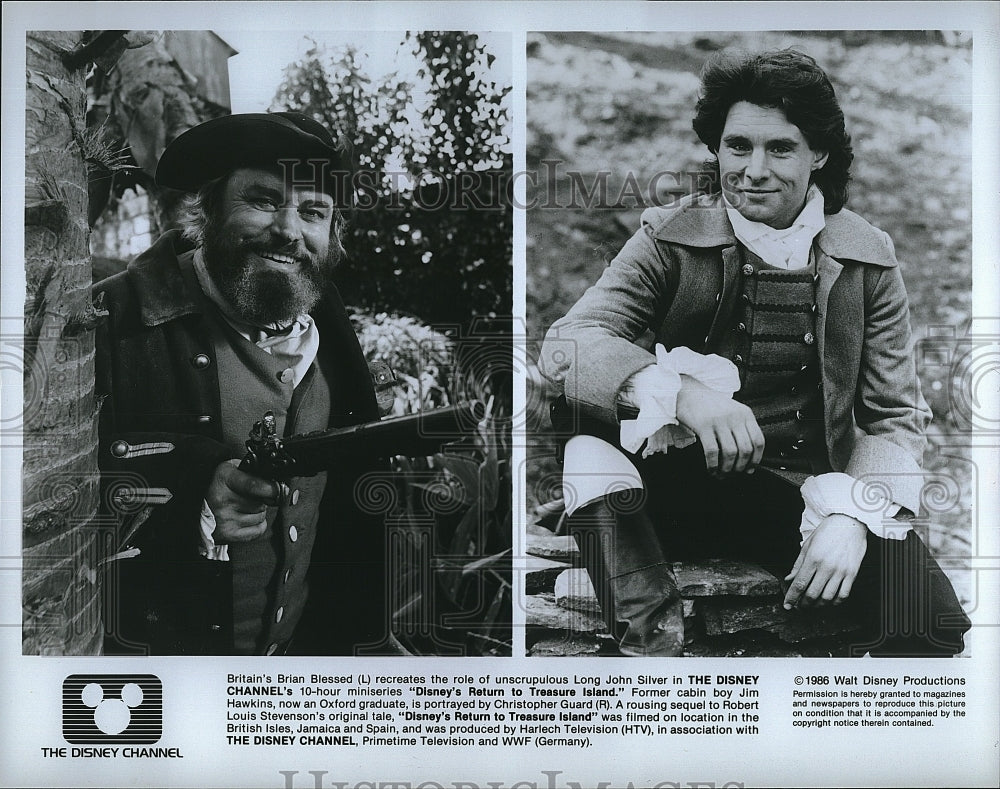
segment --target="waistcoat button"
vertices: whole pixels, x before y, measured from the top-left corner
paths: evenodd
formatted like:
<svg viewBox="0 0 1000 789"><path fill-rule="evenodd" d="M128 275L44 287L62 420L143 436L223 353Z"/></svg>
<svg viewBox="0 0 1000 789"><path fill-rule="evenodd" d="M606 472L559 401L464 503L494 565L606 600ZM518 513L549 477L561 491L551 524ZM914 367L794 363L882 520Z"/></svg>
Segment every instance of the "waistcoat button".
<svg viewBox="0 0 1000 789"><path fill-rule="evenodd" d="M815 341L815 338L812 332L808 332L804 335L803 340L806 345L813 345Z"/></svg>
<svg viewBox="0 0 1000 789"><path fill-rule="evenodd" d="M293 525L289 527L288 532L290 541L293 542L297 541L298 536L298 532L296 527Z"/></svg>
<svg viewBox="0 0 1000 789"><path fill-rule="evenodd" d="M746 332L747 330L747 326L745 323L741 322L736 327L738 332Z"/></svg>
<svg viewBox="0 0 1000 789"><path fill-rule="evenodd" d="M273 643L268 646L265 655L270 656L274 654L278 647L278 643Z"/></svg>
<svg viewBox="0 0 1000 789"><path fill-rule="evenodd" d="M742 274L747 277L753 276L755 270L752 264L747 263L742 266Z"/></svg>
<svg viewBox="0 0 1000 789"><path fill-rule="evenodd" d="M276 611L275 616L275 622L279 624L283 616L283 607L279 607Z"/></svg>
<svg viewBox="0 0 1000 789"><path fill-rule="evenodd" d="M199 353L191 358L191 363L194 368L200 370L207 369L211 364L211 359L207 354Z"/></svg>

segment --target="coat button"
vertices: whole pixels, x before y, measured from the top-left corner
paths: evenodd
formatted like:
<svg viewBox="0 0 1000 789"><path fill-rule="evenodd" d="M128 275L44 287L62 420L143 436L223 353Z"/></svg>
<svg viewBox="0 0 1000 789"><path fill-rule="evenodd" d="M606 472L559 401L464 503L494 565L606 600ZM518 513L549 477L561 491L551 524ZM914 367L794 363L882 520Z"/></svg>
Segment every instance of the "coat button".
<svg viewBox="0 0 1000 789"><path fill-rule="evenodd" d="M213 632L218 632L222 629L220 624L212 624L209 629Z"/></svg>
<svg viewBox="0 0 1000 789"><path fill-rule="evenodd" d="M296 542L298 537L298 532L296 527L293 525L289 527L288 532L289 538L291 542Z"/></svg>
<svg viewBox="0 0 1000 789"><path fill-rule="evenodd" d="M278 379L283 383L290 383L293 379L293 371L290 367L286 369L277 374Z"/></svg>
<svg viewBox="0 0 1000 789"><path fill-rule="evenodd" d="M117 440L111 444L110 449L112 456L119 458L125 457L128 453L130 446L125 440Z"/></svg>
<svg viewBox="0 0 1000 789"><path fill-rule="evenodd" d="M793 395L797 394L800 388L796 385L792 385L790 389L790 393Z"/></svg>
<svg viewBox="0 0 1000 789"><path fill-rule="evenodd" d="M747 277L753 276L755 270L752 264L747 263L742 266L742 274Z"/></svg>
<svg viewBox="0 0 1000 789"><path fill-rule="evenodd" d="M801 410L797 410L795 416L796 420L801 421L802 421L806 418Z"/></svg>
<svg viewBox="0 0 1000 789"><path fill-rule="evenodd" d="M276 611L275 616L275 622L280 623L283 617L283 607L279 607Z"/></svg>
<svg viewBox="0 0 1000 789"><path fill-rule="evenodd" d="M741 297L744 303L749 304L750 304L751 301L750 296L748 293L743 293Z"/></svg>
<svg viewBox="0 0 1000 789"><path fill-rule="evenodd" d="M738 332L746 332L747 330L747 326L745 323L741 322L739 323L738 323L736 328Z"/></svg>
<svg viewBox="0 0 1000 789"><path fill-rule="evenodd" d="M297 505L300 497L300 491L297 489L291 492L290 500L290 504L293 506Z"/></svg>
<svg viewBox="0 0 1000 789"><path fill-rule="evenodd" d="M807 332L803 338L804 344L812 346L815 342L815 338L812 332Z"/></svg>
<svg viewBox="0 0 1000 789"><path fill-rule="evenodd" d="M277 651L278 645L277 643L271 643L267 648L265 652L266 656L271 656Z"/></svg>
<svg viewBox="0 0 1000 789"><path fill-rule="evenodd" d="M207 354L199 353L192 357L190 361L192 365L195 369L202 370L207 369L211 364L211 359Z"/></svg>
<svg viewBox="0 0 1000 789"><path fill-rule="evenodd" d="M735 363L738 364L742 364L744 360L742 355L741 354L737 354L734 358Z"/></svg>
<svg viewBox="0 0 1000 789"><path fill-rule="evenodd" d="M721 302L722 294L721 292L718 292L715 297L716 304Z"/></svg>

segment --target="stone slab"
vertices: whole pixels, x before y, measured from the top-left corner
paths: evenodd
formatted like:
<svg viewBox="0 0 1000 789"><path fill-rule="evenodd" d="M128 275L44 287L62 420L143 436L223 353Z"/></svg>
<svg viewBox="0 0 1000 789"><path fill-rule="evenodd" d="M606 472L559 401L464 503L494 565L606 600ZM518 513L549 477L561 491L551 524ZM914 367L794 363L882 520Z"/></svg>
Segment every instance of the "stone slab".
<svg viewBox="0 0 1000 789"><path fill-rule="evenodd" d="M857 630L860 626L859 622L845 611L834 611L819 613L794 611L786 613L780 622L765 629L773 633L786 642L793 644L810 640L842 635Z"/></svg>
<svg viewBox="0 0 1000 789"><path fill-rule="evenodd" d="M722 595L760 597L781 593L781 584L776 577L754 564L732 560L713 559L703 562L675 562L673 568L682 597L709 597Z"/></svg>
<svg viewBox="0 0 1000 789"><path fill-rule="evenodd" d="M579 561L580 553L576 540L569 535L559 536L541 527L528 531L526 541L526 554L574 564Z"/></svg>
<svg viewBox="0 0 1000 789"><path fill-rule="evenodd" d="M534 594L545 591L549 592L553 590L556 579L561 572L571 568L569 564L540 557L527 555L523 564L525 575L525 588L526 594Z"/></svg>
<svg viewBox="0 0 1000 789"><path fill-rule="evenodd" d="M526 624L530 627L543 628L551 630L568 630L573 632L606 635L607 631L604 622L600 618L580 612L563 608L557 605L551 595L541 594L529 595L525 598L526 612Z"/></svg>
<svg viewBox="0 0 1000 789"><path fill-rule="evenodd" d="M595 615L599 615L601 610L596 594L587 571L581 567L563 571L557 576L554 587L555 602L561 607Z"/></svg>
<svg viewBox="0 0 1000 789"><path fill-rule="evenodd" d="M599 656L602 652L606 652L614 645L610 639L597 636L568 635L564 637L546 637L539 640L530 646L528 650L528 655L534 657L576 657Z"/></svg>
<svg viewBox="0 0 1000 789"><path fill-rule="evenodd" d="M706 634L711 636L765 628L781 623L787 617L779 601L761 602L761 598L705 598L696 601L696 613L703 619Z"/></svg>

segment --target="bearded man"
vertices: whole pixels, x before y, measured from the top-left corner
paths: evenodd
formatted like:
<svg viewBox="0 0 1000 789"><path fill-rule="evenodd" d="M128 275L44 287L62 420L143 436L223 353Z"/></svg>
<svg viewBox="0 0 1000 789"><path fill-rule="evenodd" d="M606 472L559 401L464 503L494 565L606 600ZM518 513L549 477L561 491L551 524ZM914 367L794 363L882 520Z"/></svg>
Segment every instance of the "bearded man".
<svg viewBox="0 0 1000 789"><path fill-rule="evenodd" d="M542 369L566 394L555 415L577 433L565 448L564 489L571 530L580 536L602 607L624 655L679 655L683 650L682 610L669 560L729 556L755 560L787 582L784 609L811 609L842 604L854 610L862 625L850 653L880 655L952 655L960 652L969 623L948 580L908 523L920 507L924 432L930 417L915 371L905 290L890 237L844 207L853 153L839 103L827 75L808 55L788 50L714 59L704 69L693 127L715 159L715 189L668 209L647 209L640 228L587 293L549 331L541 353Z"/></svg>
<svg viewBox="0 0 1000 789"><path fill-rule="evenodd" d="M102 397L99 455L106 520L116 527L115 547L105 566L106 651L169 654L351 653L362 645L376 647L386 639L384 533L355 505L354 486L367 469L363 463L279 485L238 469L249 429L267 410L275 413L278 436L376 420L378 413L371 375L330 275L343 252L340 239L350 180L349 153L322 125L299 113L227 115L180 134L165 150L156 169L157 184L192 193L183 230L167 232L120 273L94 286L98 306L109 314L97 334L97 388Z"/></svg>

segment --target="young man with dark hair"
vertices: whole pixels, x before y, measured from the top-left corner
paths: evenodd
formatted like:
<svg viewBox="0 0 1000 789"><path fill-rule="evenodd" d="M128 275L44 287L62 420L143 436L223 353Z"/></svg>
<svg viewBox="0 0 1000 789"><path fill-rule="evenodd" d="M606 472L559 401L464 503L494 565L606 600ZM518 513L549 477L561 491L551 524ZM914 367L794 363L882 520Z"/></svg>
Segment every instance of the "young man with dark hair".
<svg viewBox="0 0 1000 789"><path fill-rule="evenodd" d="M950 584L907 521L920 509L921 462L930 412L920 393L912 355L907 299L889 236L844 207L853 153L831 81L810 56L788 50L716 59L705 66L694 128L713 155L718 177L714 193L685 199L678 207L645 211L641 228L565 317L553 324L541 352L542 370L562 387L570 408L557 409L578 433L566 444L564 486L572 530L592 538L584 552L605 614L624 654L677 655L683 648L681 607L669 559L730 555L753 559L788 582L785 609L846 604L864 624L851 653L879 655L952 655L960 652L969 623Z"/></svg>

